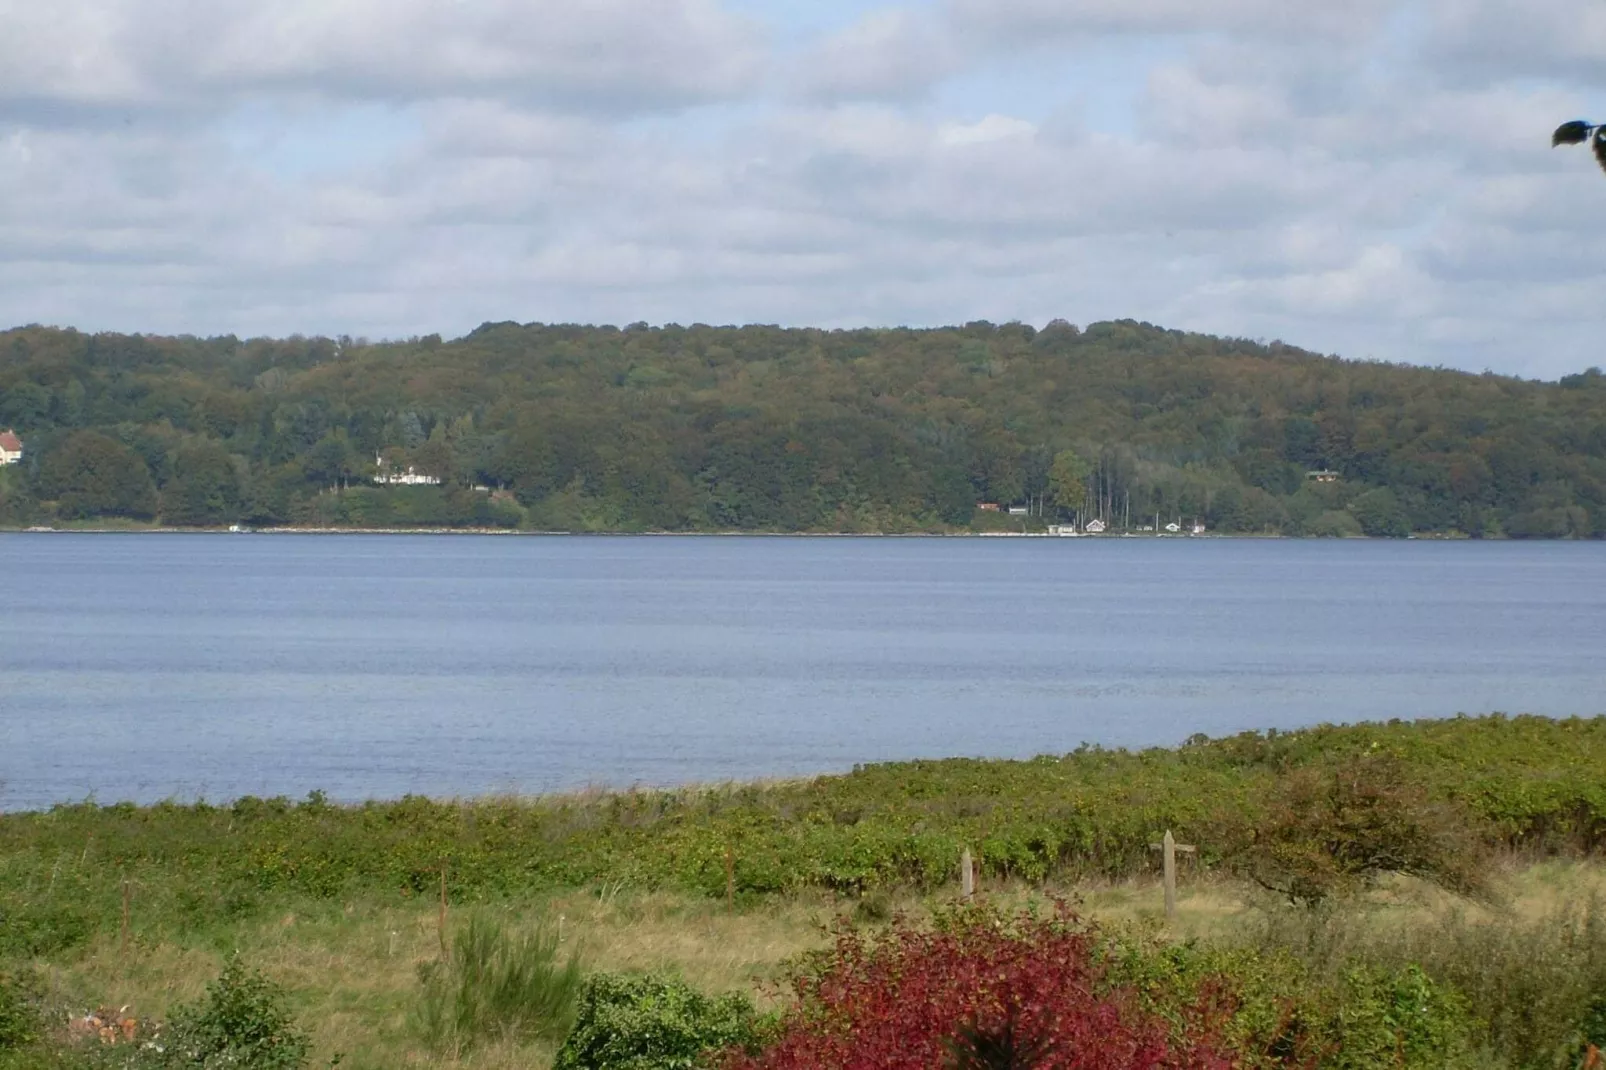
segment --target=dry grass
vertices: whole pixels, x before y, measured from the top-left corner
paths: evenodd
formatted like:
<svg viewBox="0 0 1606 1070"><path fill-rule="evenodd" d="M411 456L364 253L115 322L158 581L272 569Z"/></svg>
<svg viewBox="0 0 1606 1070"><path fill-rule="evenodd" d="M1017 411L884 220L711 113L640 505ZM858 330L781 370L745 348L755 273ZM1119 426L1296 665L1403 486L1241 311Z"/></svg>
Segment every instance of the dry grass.
<svg viewBox="0 0 1606 1070"><path fill-rule="evenodd" d="M66 1006L128 1006L139 1018L161 1018L173 1005L198 997L233 949L294 993L296 1016L314 1035L314 1066L343 1052L345 1067L366 1068L436 1065L439 1058L421 1053L408 1019L418 992L417 965L439 957L437 914L432 906L402 909L351 904L343 909L316 905L206 936L187 946L134 944L125 955L115 941L96 946L80 961L51 975L56 995ZM578 946L588 968L615 970L669 970L707 991L758 990L786 959L821 943L834 910L829 899L779 901L732 914L720 903L677 896L621 894L603 897L579 893L499 908L516 923L520 915L561 919L565 945ZM547 1065L553 1052L543 1044L520 1048L486 1048L454 1065L480 1070Z"/></svg>
<svg viewBox="0 0 1606 1070"><path fill-rule="evenodd" d="M434 907L310 903L224 930L201 933L183 943L134 944L125 955L115 939L96 945L83 959L50 975L59 998L68 1005L130 1005L139 1018L161 1017L174 1004L199 997L229 951L236 949L292 992L298 1017L314 1036L316 1066L340 1052L354 1070L439 1065L440 1058L422 1053L408 1019L418 993L417 966L440 955ZM768 1000L783 961L824 943L833 918L851 913L852 904L821 896L776 900L732 913L720 902L669 894L577 893L499 907L516 923L520 915L561 919L564 943L580 947L587 969L672 971L707 991L745 990ZM1360 906L1377 925L1408 926L1459 911L1469 917L1539 919L1593 895L1606 898L1606 865L1547 863L1510 869L1501 876L1502 902L1476 908L1419 882L1400 880L1383 885ZM1156 880L1052 889L1001 887L985 893L1007 908L1063 896L1088 917L1107 923L1157 925L1163 922L1161 888ZM1260 914L1269 901L1256 889L1185 874L1172 931L1178 938L1231 937ZM522 1070L549 1065L552 1049L540 1046L485 1048L456 1064L468 1070ZM905 896L893 900L893 910L919 919L937 902Z"/></svg>

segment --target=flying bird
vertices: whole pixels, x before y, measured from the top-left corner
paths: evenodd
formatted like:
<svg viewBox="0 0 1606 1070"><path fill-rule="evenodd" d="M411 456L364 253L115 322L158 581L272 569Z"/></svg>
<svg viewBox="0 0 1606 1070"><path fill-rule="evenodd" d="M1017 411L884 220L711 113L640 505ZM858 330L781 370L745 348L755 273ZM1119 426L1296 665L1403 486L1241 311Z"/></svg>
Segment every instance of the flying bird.
<svg viewBox="0 0 1606 1070"><path fill-rule="evenodd" d="M1552 137L1552 146L1581 144L1587 140L1590 141L1593 154L1603 170L1606 170L1606 125L1595 125L1582 120L1575 120L1564 123L1555 130Z"/></svg>

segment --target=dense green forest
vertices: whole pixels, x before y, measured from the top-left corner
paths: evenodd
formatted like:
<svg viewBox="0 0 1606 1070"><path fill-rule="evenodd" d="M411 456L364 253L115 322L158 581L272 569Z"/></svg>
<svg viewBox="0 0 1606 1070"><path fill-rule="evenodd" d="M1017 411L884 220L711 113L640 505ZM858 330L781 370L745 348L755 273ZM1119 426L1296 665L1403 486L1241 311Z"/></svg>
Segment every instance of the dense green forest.
<svg viewBox="0 0 1606 1070"><path fill-rule="evenodd" d="M1057 320L1046 328L978 323L947 329L814 329L486 324L456 342L433 337L377 344L351 339L164 338L29 327L0 333L0 431L11 426L25 442L23 462L0 468L0 525L91 521L203 526L495 527L578 531L711 530L879 532L1014 529L1100 518L1114 530L1199 521L1213 531L1337 536L1459 532L1475 537L1606 537L1606 379L1597 368L1550 383L1318 356L1283 344L1205 337L1123 320L1078 328ZM412 472L412 484L375 483Z"/></svg>

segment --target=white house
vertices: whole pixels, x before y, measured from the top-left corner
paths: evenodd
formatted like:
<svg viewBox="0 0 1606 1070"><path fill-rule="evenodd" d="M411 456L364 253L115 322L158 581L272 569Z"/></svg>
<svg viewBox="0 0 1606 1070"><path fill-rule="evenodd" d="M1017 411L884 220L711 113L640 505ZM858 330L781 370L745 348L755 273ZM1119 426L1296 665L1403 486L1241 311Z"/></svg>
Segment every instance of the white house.
<svg viewBox="0 0 1606 1070"><path fill-rule="evenodd" d="M23 444L19 437L10 429L0 432L0 466L19 463L22 458L23 450Z"/></svg>
<svg viewBox="0 0 1606 1070"><path fill-rule="evenodd" d="M1101 519L1093 519L1086 524L1085 528L1086 534L1100 534L1106 532L1106 525Z"/></svg>
<svg viewBox="0 0 1606 1070"><path fill-rule="evenodd" d="M1025 516L1029 515L1029 508L1026 506L1010 506L1007 513L1012 516Z"/></svg>
<svg viewBox="0 0 1606 1070"><path fill-rule="evenodd" d="M438 485L442 482L439 477L417 472L414 467L409 466L405 472L398 472L386 465L381 456L376 456L376 461L379 471L374 477L374 483L389 485Z"/></svg>
<svg viewBox="0 0 1606 1070"><path fill-rule="evenodd" d="M1174 534L1180 533L1181 529L1180 524L1173 522L1165 525L1164 530L1169 533Z"/></svg>
<svg viewBox="0 0 1606 1070"><path fill-rule="evenodd" d="M1205 533L1206 528L1203 522L1196 520L1192 526L1191 531L1192 535L1201 535Z"/></svg>

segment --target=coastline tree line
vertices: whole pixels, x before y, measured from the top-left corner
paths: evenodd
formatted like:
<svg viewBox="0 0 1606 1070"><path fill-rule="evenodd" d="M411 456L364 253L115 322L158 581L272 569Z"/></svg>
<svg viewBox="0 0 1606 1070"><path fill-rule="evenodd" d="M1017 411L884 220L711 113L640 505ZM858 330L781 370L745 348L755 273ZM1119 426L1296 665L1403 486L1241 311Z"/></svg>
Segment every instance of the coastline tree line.
<svg viewBox="0 0 1606 1070"><path fill-rule="evenodd" d="M434 336L382 344L344 338L235 339L99 334L33 326L0 333L0 429L14 427L27 444L22 463L0 468L0 525L116 519L184 526L518 527L543 530L943 531L1099 518L1116 528L1199 520L1214 531L1336 536L1458 532L1474 537L1606 537L1606 377L1596 368L1554 383L1325 357L1282 344L1202 336L1124 320L1077 327L1058 320L1045 328L980 322L945 329L814 329L486 324L456 342ZM437 483L380 484L374 476L409 469ZM980 502L1030 507L1027 519L977 511Z"/></svg>

